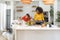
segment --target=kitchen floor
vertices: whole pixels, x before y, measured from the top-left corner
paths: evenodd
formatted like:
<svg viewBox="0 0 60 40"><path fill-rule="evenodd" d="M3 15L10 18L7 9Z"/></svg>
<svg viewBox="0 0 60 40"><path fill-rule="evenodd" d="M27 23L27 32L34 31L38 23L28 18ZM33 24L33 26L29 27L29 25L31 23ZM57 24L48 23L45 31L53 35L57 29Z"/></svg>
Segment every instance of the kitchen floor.
<svg viewBox="0 0 60 40"><path fill-rule="evenodd" d="M0 36L0 40L8 40L5 38L1 35Z"/></svg>

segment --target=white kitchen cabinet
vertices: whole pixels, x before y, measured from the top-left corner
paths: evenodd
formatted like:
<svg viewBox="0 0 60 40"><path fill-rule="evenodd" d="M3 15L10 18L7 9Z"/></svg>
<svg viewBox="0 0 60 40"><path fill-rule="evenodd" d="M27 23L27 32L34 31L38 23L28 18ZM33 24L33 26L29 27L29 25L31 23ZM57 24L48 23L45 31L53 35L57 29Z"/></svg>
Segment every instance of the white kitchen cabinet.
<svg viewBox="0 0 60 40"><path fill-rule="evenodd" d="M54 25L53 28L46 28L48 27L43 28L36 26L30 26L24 27L26 26L20 26L16 25L13 27L15 35L15 40L60 40L60 28L59 28L56 27L56 29Z"/></svg>
<svg viewBox="0 0 60 40"><path fill-rule="evenodd" d="M50 30L32 30L34 31L30 30L25 30L27 31L23 30L16 30L16 35L14 36L16 36L15 40L60 40L59 36L60 38L60 30L52 30L54 31Z"/></svg>

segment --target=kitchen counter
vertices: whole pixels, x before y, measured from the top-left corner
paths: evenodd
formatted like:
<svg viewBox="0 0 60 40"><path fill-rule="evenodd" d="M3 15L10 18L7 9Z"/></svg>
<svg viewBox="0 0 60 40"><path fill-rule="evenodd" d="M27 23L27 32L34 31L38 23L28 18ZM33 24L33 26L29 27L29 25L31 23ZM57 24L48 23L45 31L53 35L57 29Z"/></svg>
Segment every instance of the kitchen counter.
<svg viewBox="0 0 60 40"><path fill-rule="evenodd" d="M12 28L16 30L60 30L60 28L59 28L56 26L52 25L52 27L47 27L49 26L44 27L38 26L40 25L30 26L26 26L14 25Z"/></svg>
<svg viewBox="0 0 60 40"><path fill-rule="evenodd" d="M12 27L14 30L15 36L15 40L60 40L59 36L60 38L60 28L56 27L58 26L51 25L53 26L49 28L48 26L46 27L36 26L38 25L32 26L23 26L17 25L13 25L13 27Z"/></svg>

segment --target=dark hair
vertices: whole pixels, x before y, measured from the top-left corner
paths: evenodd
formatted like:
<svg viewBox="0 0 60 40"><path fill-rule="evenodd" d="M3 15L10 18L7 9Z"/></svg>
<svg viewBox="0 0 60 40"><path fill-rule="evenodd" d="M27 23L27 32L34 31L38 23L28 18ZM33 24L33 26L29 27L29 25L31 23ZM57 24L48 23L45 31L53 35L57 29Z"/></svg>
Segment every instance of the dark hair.
<svg viewBox="0 0 60 40"><path fill-rule="evenodd" d="M37 7L36 10L37 12L37 10L41 13L43 13L43 9L41 7Z"/></svg>
<svg viewBox="0 0 60 40"><path fill-rule="evenodd" d="M29 14L25 14L29 17L31 16Z"/></svg>

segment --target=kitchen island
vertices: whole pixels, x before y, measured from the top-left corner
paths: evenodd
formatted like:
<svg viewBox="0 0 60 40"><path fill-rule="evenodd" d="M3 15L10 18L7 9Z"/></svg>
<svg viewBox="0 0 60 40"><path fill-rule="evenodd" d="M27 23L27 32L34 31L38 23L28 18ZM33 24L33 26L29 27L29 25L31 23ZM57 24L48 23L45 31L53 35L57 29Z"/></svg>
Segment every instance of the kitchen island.
<svg viewBox="0 0 60 40"><path fill-rule="evenodd" d="M43 27L43 28L40 26L34 25L36 26L26 26L14 25L12 28L14 29L15 39L16 40L60 40L59 36L60 38L60 28L59 28L55 26L50 27L52 28L47 27Z"/></svg>

